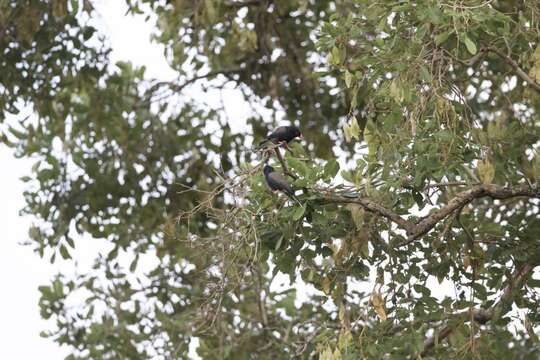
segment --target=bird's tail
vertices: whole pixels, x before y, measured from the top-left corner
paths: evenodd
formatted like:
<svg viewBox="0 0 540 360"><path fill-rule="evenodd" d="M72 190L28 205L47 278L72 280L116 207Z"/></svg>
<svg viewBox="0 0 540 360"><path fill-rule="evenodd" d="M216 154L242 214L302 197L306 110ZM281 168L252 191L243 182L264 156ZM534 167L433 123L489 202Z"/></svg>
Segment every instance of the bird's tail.
<svg viewBox="0 0 540 360"><path fill-rule="evenodd" d="M290 199L295 201L298 204L302 206L302 204L298 198L296 196L293 191L289 191L291 192L286 192L286 194Z"/></svg>

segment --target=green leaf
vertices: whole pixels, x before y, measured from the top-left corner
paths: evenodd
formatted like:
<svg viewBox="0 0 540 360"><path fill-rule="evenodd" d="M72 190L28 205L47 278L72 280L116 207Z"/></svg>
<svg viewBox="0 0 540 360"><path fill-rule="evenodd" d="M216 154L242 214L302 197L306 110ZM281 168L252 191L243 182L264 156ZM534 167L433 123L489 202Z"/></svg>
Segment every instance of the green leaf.
<svg viewBox="0 0 540 360"><path fill-rule="evenodd" d="M275 251L279 250L282 244L284 238L285 237L281 234L277 240L275 245L274 247L274 251Z"/></svg>
<svg viewBox="0 0 540 360"><path fill-rule="evenodd" d="M354 138L358 140L360 137L360 128L358 124L357 119L353 116L349 122L343 126L343 129L346 141L348 142Z"/></svg>
<svg viewBox="0 0 540 360"><path fill-rule="evenodd" d="M332 65L339 65L341 62L341 53L339 48L335 46L334 46L331 51L329 58L329 63Z"/></svg>
<svg viewBox="0 0 540 360"><path fill-rule="evenodd" d="M60 253L63 259L70 259L71 257L68 250L67 250L66 246L62 245L60 247Z"/></svg>
<svg viewBox="0 0 540 360"><path fill-rule="evenodd" d="M475 55L477 52L477 48L475 43L466 35L465 35L463 39L466 47L470 54Z"/></svg>
<svg viewBox="0 0 540 360"><path fill-rule="evenodd" d="M292 215L292 219L295 221L296 221L302 218L304 214L306 209L305 206L297 206L294 211Z"/></svg>
<svg viewBox="0 0 540 360"><path fill-rule="evenodd" d="M33 225L29 228L29 235L30 239L37 241L40 241L41 239L41 232L39 228Z"/></svg>
<svg viewBox="0 0 540 360"><path fill-rule="evenodd" d="M352 183L356 182L355 181L354 173L352 171L348 170L342 170L341 172L341 176L343 179Z"/></svg>
<svg viewBox="0 0 540 360"><path fill-rule="evenodd" d="M54 294L57 296L63 296L63 285L60 279L55 279L53 283Z"/></svg>
<svg viewBox="0 0 540 360"><path fill-rule="evenodd" d="M26 139L27 137L27 133L22 131L20 131L12 127L9 127L9 132L18 139L21 140Z"/></svg>
<svg viewBox="0 0 540 360"><path fill-rule="evenodd" d="M286 157L287 161L291 168L304 177L308 174L308 169L305 163L297 159L287 155Z"/></svg>
<svg viewBox="0 0 540 360"><path fill-rule="evenodd" d="M332 249L326 246L324 246L321 251L321 255L325 257L329 257L333 255L333 253Z"/></svg>
<svg viewBox="0 0 540 360"><path fill-rule="evenodd" d="M351 73L347 70L346 72L345 70L345 77L344 75L345 81L345 83L348 89L349 87L350 89L352 81L353 77Z"/></svg>
<svg viewBox="0 0 540 360"><path fill-rule="evenodd" d="M68 236L66 236L66 240L68 244L71 248L75 248L75 244L73 238L72 238Z"/></svg>
<svg viewBox="0 0 540 360"><path fill-rule="evenodd" d="M423 64L420 68L420 73L422 80L424 80L426 82L431 82L432 78L430 73L426 66L423 66Z"/></svg>
<svg viewBox="0 0 540 360"><path fill-rule="evenodd" d="M447 31L442 33L435 36L434 39L436 45L440 45L446 41L453 32L453 30L449 31Z"/></svg>
<svg viewBox="0 0 540 360"><path fill-rule="evenodd" d="M131 263L129 267L130 272L134 272L136 269L139 259L139 254L137 254L134 259Z"/></svg>
<svg viewBox="0 0 540 360"><path fill-rule="evenodd" d="M338 162L334 159L331 159L325 164L323 173L325 178L334 178L337 174L339 172L340 166Z"/></svg>
<svg viewBox="0 0 540 360"><path fill-rule="evenodd" d="M39 285L38 289L41 293L41 296L45 298L50 299L51 298L53 293L51 287L44 285L40 286Z"/></svg>
<svg viewBox="0 0 540 360"><path fill-rule="evenodd" d="M84 40L89 40L93 35L96 31L96 29L92 27L88 27L84 30L83 35Z"/></svg>
<svg viewBox="0 0 540 360"><path fill-rule="evenodd" d="M73 14L77 14L79 9L79 0L70 0L71 8Z"/></svg>
<svg viewBox="0 0 540 360"><path fill-rule="evenodd" d="M423 295L424 296L430 296L431 292L428 288L420 284L415 284L413 287L415 291Z"/></svg>
<svg viewBox="0 0 540 360"><path fill-rule="evenodd" d="M32 172L34 173L38 172L39 168L41 164L41 161L36 161L33 165L31 169Z"/></svg>
<svg viewBox="0 0 540 360"><path fill-rule="evenodd" d="M423 204L423 197L421 193L417 191L413 191L412 194L415 201L419 208L422 208Z"/></svg>
<svg viewBox="0 0 540 360"><path fill-rule="evenodd" d="M350 142L352 138L352 134L351 132L350 125L346 123L346 124L343 125L343 130L346 142Z"/></svg>
<svg viewBox="0 0 540 360"><path fill-rule="evenodd" d="M296 291L292 288L293 291L288 292L284 298L275 305L278 308L283 308L288 316L293 316L297 313L295 306L296 295Z"/></svg>

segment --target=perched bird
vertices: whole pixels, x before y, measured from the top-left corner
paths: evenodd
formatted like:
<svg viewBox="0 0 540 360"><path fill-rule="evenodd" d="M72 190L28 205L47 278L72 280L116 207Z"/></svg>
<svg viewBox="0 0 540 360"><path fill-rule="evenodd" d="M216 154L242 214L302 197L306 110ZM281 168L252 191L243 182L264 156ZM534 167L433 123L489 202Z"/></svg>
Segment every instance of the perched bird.
<svg viewBox="0 0 540 360"><path fill-rule="evenodd" d="M288 143L292 140L297 137L303 137L298 127L294 126L281 126L276 128L273 132L266 137L267 138L258 144L261 146L267 142L271 142L275 144L282 143Z"/></svg>
<svg viewBox="0 0 540 360"><path fill-rule="evenodd" d="M272 191L281 191L294 200L300 203L297 197L295 196L294 191L290 185L284 177L279 173L274 170L274 168L266 164L263 170L264 175L267 183L269 187Z"/></svg>

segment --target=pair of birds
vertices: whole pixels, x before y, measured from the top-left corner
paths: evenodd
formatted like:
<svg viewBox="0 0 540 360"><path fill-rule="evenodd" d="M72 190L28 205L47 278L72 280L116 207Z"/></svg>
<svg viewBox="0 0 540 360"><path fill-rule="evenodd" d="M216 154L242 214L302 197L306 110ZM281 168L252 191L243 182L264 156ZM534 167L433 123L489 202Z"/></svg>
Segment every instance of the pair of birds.
<svg viewBox="0 0 540 360"><path fill-rule="evenodd" d="M263 169L263 173L268 186L273 191L281 191L291 198L298 202L299 202L295 195L294 191L282 174L276 172L274 168L266 164ZM286 146L289 142L298 137L302 137L300 130L295 126L282 126L277 128L262 141L258 146L263 146L266 142L271 142L275 144L283 144Z"/></svg>

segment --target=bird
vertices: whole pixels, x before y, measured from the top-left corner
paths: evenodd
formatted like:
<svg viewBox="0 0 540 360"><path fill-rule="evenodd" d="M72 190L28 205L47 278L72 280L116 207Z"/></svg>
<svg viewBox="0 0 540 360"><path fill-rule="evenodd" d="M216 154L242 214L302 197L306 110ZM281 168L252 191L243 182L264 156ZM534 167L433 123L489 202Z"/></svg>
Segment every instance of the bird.
<svg viewBox="0 0 540 360"><path fill-rule="evenodd" d="M298 127L294 126L282 126L278 127L262 141L259 143L259 147L270 141L275 144L283 143L287 144L288 143L295 138L298 137L302 138L302 134Z"/></svg>
<svg viewBox="0 0 540 360"><path fill-rule="evenodd" d="M263 169L263 173L265 177L267 184L272 191L281 191L294 200L299 203L301 203L295 195L294 191L290 185L284 177L279 173L274 170L274 168L266 164Z"/></svg>

